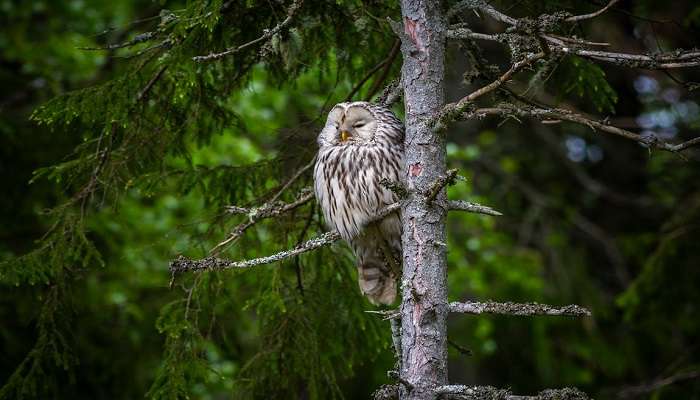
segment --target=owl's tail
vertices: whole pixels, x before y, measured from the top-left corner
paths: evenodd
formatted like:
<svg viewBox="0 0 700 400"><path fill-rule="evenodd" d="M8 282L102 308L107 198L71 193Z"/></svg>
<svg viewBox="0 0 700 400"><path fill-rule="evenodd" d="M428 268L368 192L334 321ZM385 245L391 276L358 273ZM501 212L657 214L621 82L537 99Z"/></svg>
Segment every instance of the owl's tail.
<svg viewBox="0 0 700 400"><path fill-rule="evenodd" d="M376 226L370 226L364 234L354 239L351 243L357 258L358 280L361 291L375 305L381 304L390 305L395 301L397 294L397 280L401 272L401 249L400 234L396 232L390 232L385 225L382 230Z"/></svg>
<svg viewBox="0 0 700 400"><path fill-rule="evenodd" d="M382 304L389 305L395 301L397 294L397 278L388 266L382 262L369 261L365 260L364 263L358 263L358 279L360 288L363 294L366 295L371 302L376 305Z"/></svg>

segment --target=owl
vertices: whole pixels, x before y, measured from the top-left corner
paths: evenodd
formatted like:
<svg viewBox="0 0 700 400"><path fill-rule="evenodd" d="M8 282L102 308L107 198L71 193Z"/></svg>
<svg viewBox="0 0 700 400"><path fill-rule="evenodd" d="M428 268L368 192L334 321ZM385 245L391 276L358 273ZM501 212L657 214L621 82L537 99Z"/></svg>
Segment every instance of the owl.
<svg viewBox="0 0 700 400"><path fill-rule="evenodd" d="M402 182L404 167L404 128L402 123L389 109L367 102L347 102L338 104L330 111L325 125L317 139L319 147L314 173L314 186L316 198L322 209L325 221L330 229L336 229L350 245L356 257L359 285L360 289L372 303L389 305L396 300L397 280L401 271L401 234L402 228L398 212L390 215L380 222L370 223L370 219L382 208L397 201L397 196L379 182L385 179L394 182Z"/></svg>

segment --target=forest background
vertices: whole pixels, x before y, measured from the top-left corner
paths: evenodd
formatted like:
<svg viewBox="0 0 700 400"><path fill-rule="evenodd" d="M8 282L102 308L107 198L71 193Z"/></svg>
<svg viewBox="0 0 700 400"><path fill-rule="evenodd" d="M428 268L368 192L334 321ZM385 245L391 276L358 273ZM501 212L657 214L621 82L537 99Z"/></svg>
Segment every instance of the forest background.
<svg viewBox="0 0 700 400"><path fill-rule="evenodd" d="M12 2L0 0L0 170L3 191L0 202L0 398L269 398L367 398L384 382L393 364L389 323L364 311L375 309L358 292L350 251L339 244L290 260L245 271L209 272L171 278L167 264L180 254L195 258L207 255L245 216L227 214L226 205L252 207L272 198L315 155L315 137L332 105L349 97L359 100L377 96L399 73L401 58L386 17L399 18L398 4L375 1L304 2L294 22L268 42L214 62L197 62L191 58L245 43L285 18L290 3L272 0L259 2L94 0ZM448 220L450 300L539 301L554 304L581 304L594 312L586 319L452 316L449 328L451 381L511 388L518 393L535 393L546 387L576 386L597 398L700 398L700 291L700 173L697 150L669 154L568 123L547 124L526 120L488 118L454 126L447 131L449 165L467 178L448 189L450 197L485 203L505 214L497 218L471 214L451 214ZM677 142L699 136L698 68L668 71L628 70L570 56L553 69L536 68L513 86L527 96L608 119L614 125ZM574 33L636 53L698 47L700 7L693 2L623 1L592 22L576 24ZM245 259L274 253L325 231L316 205L311 202L279 218L257 225L221 253L228 259ZM524 16L564 9L574 14L601 8L597 1L521 1L493 3L513 15ZM484 83L463 70L471 63L458 43L448 46L448 101ZM499 25L480 15L459 16L486 31L499 31ZM311 182L304 173L282 198L290 201ZM488 59L505 61L503 48L485 43L482 54Z"/></svg>

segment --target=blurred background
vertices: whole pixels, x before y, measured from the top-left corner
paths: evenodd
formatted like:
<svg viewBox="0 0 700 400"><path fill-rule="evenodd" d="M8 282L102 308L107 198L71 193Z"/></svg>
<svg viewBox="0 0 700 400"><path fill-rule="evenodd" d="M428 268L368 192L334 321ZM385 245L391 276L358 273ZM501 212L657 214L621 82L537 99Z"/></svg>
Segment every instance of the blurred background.
<svg viewBox="0 0 700 400"><path fill-rule="evenodd" d="M179 254L201 258L246 217L226 215L225 205L254 206L266 201L316 154L315 137L332 105L352 94L357 101L374 95L399 74L401 56L391 58L394 39L384 17L400 18L396 5L370 1L305 2L296 25L262 46L216 63L193 63L190 58L247 42L286 16L286 2L36 0L29 2L0 0L0 258L0 399L31 398L120 399L141 398L369 398L394 364L388 323L365 311L374 308L359 294L350 250L340 244L294 259L245 271L214 272L171 278L167 264ZM597 398L700 399L700 173L698 152L666 153L578 125L491 118L454 125L447 134L449 163L468 179L450 188L449 198L480 202L505 213L499 218L457 213L449 216L449 300L535 301L586 306L594 312L590 319L450 316L450 382L501 387L532 394L546 388L575 386ZM661 71L622 68L569 57L552 69L528 72L509 85L517 92L547 104L578 110L630 130L676 142L700 136L699 68ZM696 2L622 1L601 17L575 27L573 34L629 52L653 52L698 47L700 7ZM316 205L308 204L278 219L257 224L221 255L231 259L258 257L282 250L325 231ZM473 74L463 45L448 46L447 97L453 101L487 82ZM518 1L493 4L516 17L563 9L577 14L601 8L598 1ZM499 32L503 27L487 18L466 13L458 18L480 32ZM482 56L505 69L509 56L502 46L482 42ZM305 173L282 198L288 202L311 181ZM363 86L353 90L375 65L389 59Z"/></svg>

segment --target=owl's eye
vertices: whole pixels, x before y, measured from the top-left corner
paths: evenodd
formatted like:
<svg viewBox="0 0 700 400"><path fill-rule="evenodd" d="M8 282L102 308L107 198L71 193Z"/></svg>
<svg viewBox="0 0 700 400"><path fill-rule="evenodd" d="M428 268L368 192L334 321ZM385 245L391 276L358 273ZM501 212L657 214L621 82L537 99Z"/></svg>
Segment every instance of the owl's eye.
<svg viewBox="0 0 700 400"><path fill-rule="evenodd" d="M366 123L362 121L361 121L359 122L358 122L354 124L353 123L353 128L360 128L366 125Z"/></svg>

